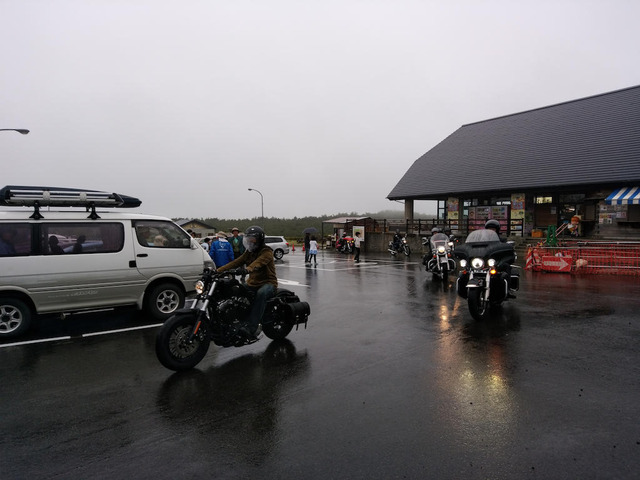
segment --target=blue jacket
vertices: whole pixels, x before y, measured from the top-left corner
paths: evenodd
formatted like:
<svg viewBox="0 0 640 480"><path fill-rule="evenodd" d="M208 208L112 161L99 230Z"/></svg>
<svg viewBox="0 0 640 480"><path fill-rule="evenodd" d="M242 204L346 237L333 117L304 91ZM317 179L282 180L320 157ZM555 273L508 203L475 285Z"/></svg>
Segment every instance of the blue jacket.
<svg viewBox="0 0 640 480"><path fill-rule="evenodd" d="M219 239L212 242L209 254L213 260L217 268L222 266L234 260L234 255L233 251L232 246L228 241Z"/></svg>

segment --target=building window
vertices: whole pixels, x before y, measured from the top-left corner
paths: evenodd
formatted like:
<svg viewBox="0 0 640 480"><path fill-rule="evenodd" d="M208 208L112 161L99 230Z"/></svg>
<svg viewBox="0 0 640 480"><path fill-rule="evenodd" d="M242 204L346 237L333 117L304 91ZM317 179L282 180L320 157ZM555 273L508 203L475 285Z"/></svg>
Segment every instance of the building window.
<svg viewBox="0 0 640 480"><path fill-rule="evenodd" d="M553 199L551 196L538 196L534 197L534 203L537 204L543 204L552 203Z"/></svg>

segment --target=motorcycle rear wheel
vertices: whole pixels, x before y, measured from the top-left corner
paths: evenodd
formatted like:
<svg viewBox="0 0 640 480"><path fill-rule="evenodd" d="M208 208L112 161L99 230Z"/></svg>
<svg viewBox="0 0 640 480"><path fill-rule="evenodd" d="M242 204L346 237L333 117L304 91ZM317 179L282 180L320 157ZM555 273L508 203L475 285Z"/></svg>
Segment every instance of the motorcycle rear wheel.
<svg viewBox="0 0 640 480"><path fill-rule="evenodd" d="M477 321L483 321L489 318L490 305L489 302L484 300L482 297L483 291L479 288L468 289L468 305L471 316Z"/></svg>
<svg viewBox="0 0 640 480"><path fill-rule="evenodd" d="M273 308L266 311L262 327L263 333L269 338L273 340L280 340L285 338L291 331L294 324L287 320L283 315ZM287 292L277 293L277 297L288 297L293 294Z"/></svg>
<svg viewBox="0 0 640 480"><path fill-rule="evenodd" d="M170 317L160 328L156 336L156 354L158 359L162 365L171 370L178 371L183 371L188 370L196 366L204 357L209 349L210 341L206 331L206 327L202 324L198 333L190 343L189 338L196 322L196 315L192 313L182 313Z"/></svg>

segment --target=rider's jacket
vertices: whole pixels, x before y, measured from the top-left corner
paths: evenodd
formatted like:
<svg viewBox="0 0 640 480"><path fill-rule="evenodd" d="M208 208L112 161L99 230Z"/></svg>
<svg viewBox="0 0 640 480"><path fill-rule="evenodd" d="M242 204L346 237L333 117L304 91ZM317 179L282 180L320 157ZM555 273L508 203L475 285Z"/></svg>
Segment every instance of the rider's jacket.
<svg viewBox="0 0 640 480"><path fill-rule="evenodd" d="M247 249L241 256L220 268L217 269L220 272L230 269L246 266L249 276L246 282L248 287L260 287L266 284L271 284L277 288L278 284L275 263L272 249L265 244L258 252L249 252Z"/></svg>

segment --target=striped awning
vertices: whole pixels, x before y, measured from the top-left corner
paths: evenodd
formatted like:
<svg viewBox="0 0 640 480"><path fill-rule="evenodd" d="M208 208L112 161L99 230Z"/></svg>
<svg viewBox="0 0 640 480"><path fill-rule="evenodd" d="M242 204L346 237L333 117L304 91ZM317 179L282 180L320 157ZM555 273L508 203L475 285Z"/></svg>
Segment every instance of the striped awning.
<svg viewBox="0 0 640 480"><path fill-rule="evenodd" d="M640 204L640 187L624 187L616 190L610 195L605 200L607 204L615 205L619 205Z"/></svg>

